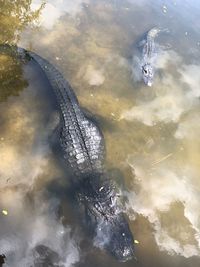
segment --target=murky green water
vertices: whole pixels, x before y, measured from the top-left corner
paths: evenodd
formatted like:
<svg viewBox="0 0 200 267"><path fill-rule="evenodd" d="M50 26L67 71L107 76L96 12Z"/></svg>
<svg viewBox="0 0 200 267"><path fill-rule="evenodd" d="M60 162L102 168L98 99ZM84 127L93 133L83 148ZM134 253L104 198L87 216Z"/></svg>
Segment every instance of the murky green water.
<svg viewBox="0 0 200 267"><path fill-rule="evenodd" d="M24 64L12 56L0 55L0 209L8 210L8 216L0 215L0 253L7 255L6 267L30 267L43 249L38 249L33 252L33 248L39 245L48 246L56 254L50 257L60 263L54 266L121 266L196 267L200 265L200 214L199 210L200 196L199 164L200 143L199 139L200 129L200 107L199 103L200 91L200 47L199 0L167 1L129 0L125 1L113 0L64 0L48 1L41 7L41 1L9 1L1 0L0 7L1 42L14 43L31 50L46 58L60 70L73 87L82 106L96 116L105 137L107 154L107 167L115 171L117 177L121 182L127 201L126 208L132 231L139 242L136 246L136 252L139 262L118 263L103 251L93 247L86 242L78 224L73 217L73 208L63 188L67 188L67 175L52 148L54 141L52 134L58 120L54 95L49 89L46 79L34 63ZM148 30L155 26L170 30L158 36L157 41L161 46L168 46L167 50L162 47L157 60L158 69L155 76L154 85L150 88L136 79L138 70L134 68L134 58L139 53L137 44ZM46 258L46 265L34 266L52 266Z"/></svg>

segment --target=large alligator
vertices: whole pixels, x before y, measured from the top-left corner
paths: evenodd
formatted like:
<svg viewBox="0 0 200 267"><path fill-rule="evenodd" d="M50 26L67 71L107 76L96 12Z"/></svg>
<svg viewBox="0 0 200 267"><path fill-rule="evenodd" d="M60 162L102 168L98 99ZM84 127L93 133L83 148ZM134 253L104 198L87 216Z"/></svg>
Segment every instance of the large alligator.
<svg viewBox="0 0 200 267"><path fill-rule="evenodd" d="M112 182L108 178L104 165L105 153L103 136L96 124L90 119L85 116L69 83L65 80L60 72L46 60L34 53L20 48L15 48L21 59L27 58L36 62L46 75L55 93L60 110L60 130L59 141L65 162L69 168L72 174L72 181L75 185L75 193L78 203L84 207L88 221L88 226L93 228L95 233L94 237L98 242L98 238L103 240L103 247L107 249L114 257L120 261L125 261L134 257L134 240L128 224L120 206L118 199L118 194L116 189Z"/></svg>

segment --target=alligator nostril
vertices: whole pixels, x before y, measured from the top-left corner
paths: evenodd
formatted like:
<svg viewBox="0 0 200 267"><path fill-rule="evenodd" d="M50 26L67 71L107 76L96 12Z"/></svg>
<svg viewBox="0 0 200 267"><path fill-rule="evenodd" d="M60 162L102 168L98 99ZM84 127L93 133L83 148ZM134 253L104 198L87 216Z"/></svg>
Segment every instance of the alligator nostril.
<svg viewBox="0 0 200 267"><path fill-rule="evenodd" d="M126 261L132 258L133 254L132 251L133 250L129 248L125 248L122 255L123 255L124 259L124 261Z"/></svg>

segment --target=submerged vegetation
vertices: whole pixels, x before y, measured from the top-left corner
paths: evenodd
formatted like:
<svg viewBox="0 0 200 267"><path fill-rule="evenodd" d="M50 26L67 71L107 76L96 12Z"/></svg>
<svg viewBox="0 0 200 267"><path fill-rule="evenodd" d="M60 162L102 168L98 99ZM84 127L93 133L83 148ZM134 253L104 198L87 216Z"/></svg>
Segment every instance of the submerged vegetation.
<svg viewBox="0 0 200 267"><path fill-rule="evenodd" d="M0 0L0 8L1 6L0 15L0 29L1 27L0 36L0 44L8 44L15 45L19 41L21 32L26 26L39 20L40 13L44 6L44 2L37 10L33 11L31 10L31 6L32 0L17 0L19 1L11 0ZM14 95L18 95L28 84L23 75L22 64L15 55L3 55L0 50L0 102L6 101L9 96Z"/></svg>
<svg viewBox="0 0 200 267"><path fill-rule="evenodd" d="M12 58L14 57L4 55L0 55L0 102L5 101L6 101L9 96L14 95L18 95L20 91L22 91L28 84L28 82L24 79L22 65L17 58Z"/></svg>
<svg viewBox="0 0 200 267"><path fill-rule="evenodd" d="M32 0L0 0L0 8L1 6L0 15L0 26L1 30L0 35L0 44L4 43L15 44L19 39L19 35L22 30L29 24L37 21L44 6L44 2L37 10L33 11L31 9Z"/></svg>

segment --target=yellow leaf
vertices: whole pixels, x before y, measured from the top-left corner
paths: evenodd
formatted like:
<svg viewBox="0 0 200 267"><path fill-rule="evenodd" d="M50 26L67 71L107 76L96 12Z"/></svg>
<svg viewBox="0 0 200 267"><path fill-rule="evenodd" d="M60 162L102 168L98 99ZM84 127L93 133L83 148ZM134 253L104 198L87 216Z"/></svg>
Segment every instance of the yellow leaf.
<svg viewBox="0 0 200 267"><path fill-rule="evenodd" d="M2 210L2 214L6 216L8 215L8 211L6 210Z"/></svg>

